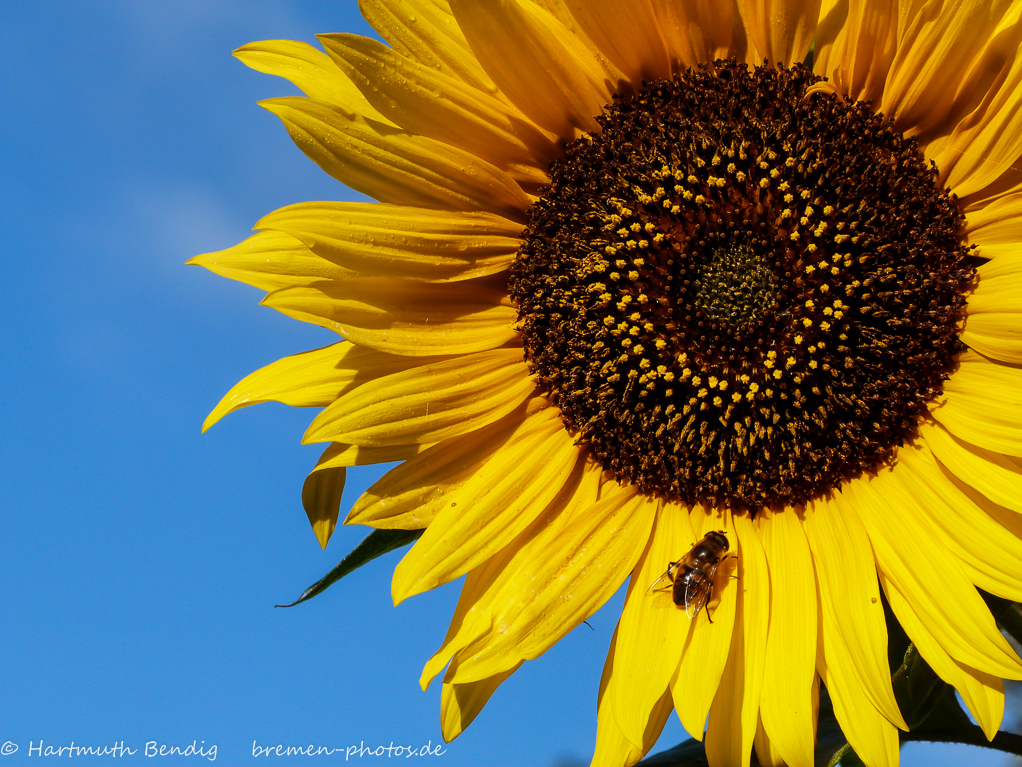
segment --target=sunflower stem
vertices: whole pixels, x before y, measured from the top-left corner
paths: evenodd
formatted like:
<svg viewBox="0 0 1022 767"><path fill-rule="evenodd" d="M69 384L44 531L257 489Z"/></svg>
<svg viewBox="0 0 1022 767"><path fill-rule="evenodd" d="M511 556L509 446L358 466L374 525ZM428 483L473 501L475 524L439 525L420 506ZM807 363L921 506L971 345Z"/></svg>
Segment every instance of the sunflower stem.
<svg viewBox="0 0 1022 767"><path fill-rule="evenodd" d="M847 743L835 752L827 763L826 767L837 767L840 763L841 759L847 754L852 752L850 745Z"/></svg>
<svg viewBox="0 0 1022 767"><path fill-rule="evenodd" d="M826 767L863 767L864 764L849 744L846 744L833 754Z"/></svg>

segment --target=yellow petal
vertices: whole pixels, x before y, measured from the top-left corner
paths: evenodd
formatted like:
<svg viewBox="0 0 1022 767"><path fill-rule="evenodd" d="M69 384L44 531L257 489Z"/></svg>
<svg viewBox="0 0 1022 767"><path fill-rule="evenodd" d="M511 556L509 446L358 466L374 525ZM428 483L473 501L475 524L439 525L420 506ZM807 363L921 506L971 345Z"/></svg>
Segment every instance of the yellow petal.
<svg viewBox="0 0 1022 767"><path fill-rule="evenodd" d="M521 225L495 214L478 212L450 212L375 203L310 202L288 206L263 217L256 225L256 229L279 230L302 242L309 250L327 261L364 274L436 282L463 280L495 273L509 268L520 245Z"/></svg>
<svg viewBox="0 0 1022 767"><path fill-rule="evenodd" d="M451 495L476 473L480 466L502 447L524 420L536 412L546 402L543 398L535 397L511 413L497 421L469 433L442 441L392 469L365 492L354 505L344 523L403 529L424 528L447 505Z"/></svg>
<svg viewBox="0 0 1022 767"><path fill-rule="evenodd" d="M617 672L615 660L617 633L616 629L602 675L598 699L598 716L596 741L591 767L629 767L640 761L656 743L669 717L672 706L671 697L665 693L649 711L643 713L645 725L640 743L632 743L624 734L618 725L610 701L615 695L618 687L629 684L628 678Z"/></svg>
<svg viewBox="0 0 1022 767"><path fill-rule="evenodd" d="M221 276L248 284L265 291L272 291L284 288L311 284L318 281L347 279L356 276L354 272L315 255L297 239L283 232L261 232L226 250L196 255L185 263L192 265L200 265Z"/></svg>
<svg viewBox="0 0 1022 767"><path fill-rule="evenodd" d="M303 505L321 548L325 548L335 528L339 514L339 507L345 483L346 470L343 466L311 472L303 484L302 497Z"/></svg>
<svg viewBox="0 0 1022 767"><path fill-rule="evenodd" d="M452 11L480 63L500 89L523 112L539 125L567 141L575 137L575 130L592 131L599 128L594 118L611 99L611 94L603 80L604 73L591 51L555 17L535 4L514 0L455 0L451 4Z"/></svg>
<svg viewBox="0 0 1022 767"><path fill-rule="evenodd" d="M681 723L693 738L702 741L707 716L718 689L731 648L740 582L732 577L739 560L729 556L718 570L715 580L716 605L710 603L704 612L706 619L701 616L696 621L672 687L674 705ZM699 504L691 508L692 543L702 539L709 531L733 529L729 511L722 517ZM728 533L733 550L737 540ZM711 607L713 623L709 622Z"/></svg>
<svg viewBox="0 0 1022 767"><path fill-rule="evenodd" d="M206 419L202 427L204 431L228 414L243 407L275 400L294 407L324 407L332 403L344 392L367 381L421 364L423 360L382 353L343 341L333 345L283 358L250 374L236 384L221 400Z"/></svg>
<svg viewBox="0 0 1022 767"><path fill-rule="evenodd" d="M344 73L355 82L369 101L392 121L405 129L461 148L509 172L512 177L539 185L550 182L545 169L561 152L549 134L541 130L516 108L461 81L436 70L422 67L374 40L351 34L319 35L321 42Z"/></svg>
<svg viewBox="0 0 1022 767"><path fill-rule="evenodd" d="M760 767L785 767L785 763L780 753L769 737L763 724L761 710L754 741L754 745L755 751Z"/></svg>
<svg viewBox="0 0 1022 767"><path fill-rule="evenodd" d="M446 0L359 0L360 11L369 23L394 49L425 66L456 78L486 93L497 94L496 86L480 66L451 12Z"/></svg>
<svg viewBox="0 0 1022 767"><path fill-rule="evenodd" d="M382 277L362 277L285 289L269 294L262 303L295 319L306 321L331 329L357 344L371 347L379 351L411 356L455 355L489 350L520 339L511 326L517 321L517 313L505 291L485 287L475 282L425 283Z"/></svg>
<svg viewBox="0 0 1022 767"><path fill-rule="evenodd" d="M870 692L844 649L839 629L835 621L825 618L821 603L819 644L816 666L827 688L841 732L863 762L872 767L898 767L900 742L897 730L890 720L874 706ZM885 656L885 672L890 687L889 673ZM850 562L854 554L847 557Z"/></svg>
<svg viewBox="0 0 1022 767"><path fill-rule="evenodd" d="M772 62L781 62L788 66L804 61L812 44L820 12L821 0L736 0L746 30L761 59L765 58Z"/></svg>
<svg viewBox="0 0 1022 767"><path fill-rule="evenodd" d="M934 532L969 579L981 589L1013 601L1022 601L1022 541L986 514L940 468L924 443L916 449L906 445L899 452L899 468L904 467L900 474L903 482L932 520Z"/></svg>
<svg viewBox="0 0 1022 767"><path fill-rule="evenodd" d="M891 608L922 657L944 681L956 688L988 739L992 738L999 728L1003 717L1004 704L1003 681L998 675L985 673L975 669L957 660L948 653L925 619L915 608L917 604L914 599L907 598L881 570L880 577Z"/></svg>
<svg viewBox="0 0 1022 767"><path fill-rule="evenodd" d="M1019 273L1022 269L1022 251L1011 254L1006 254L1003 256L987 262L982 265L982 276L988 280L995 279L1009 278Z"/></svg>
<svg viewBox="0 0 1022 767"><path fill-rule="evenodd" d="M991 361L973 352L966 352L961 355L959 367L944 384L944 395L930 407L930 415L957 437L987 450L1022 457L1022 370Z"/></svg>
<svg viewBox="0 0 1022 767"><path fill-rule="evenodd" d="M568 632L595 612L617 589L633 568L648 539L655 512L655 503L640 494L631 486L609 493L593 506L574 514L570 522L558 531L556 539L550 539L541 532L523 551L495 601L493 621L496 630L468 646L453 659L444 680L459 683L487 677L505 670L519 661L538 657Z"/></svg>
<svg viewBox="0 0 1022 767"><path fill-rule="evenodd" d="M395 569L392 588L395 605L412 595L429 590L458 577L476 567L509 544L553 501L569 478L580 455L579 449L564 429L558 409L551 407L521 422L509 439L459 487L446 496L439 514Z"/></svg>
<svg viewBox="0 0 1022 767"><path fill-rule="evenodd" d="M416 444L395 445L380 447L370 447L338 443L331 443L322 454L313 471L332 468L368 465L409 460L431 445ZM414 524L406 527L396 526L402 529L415 529ZM373 524L374 527L388 527L384 524Z"/></svg>
<svg viewBox="0 0 1022 767"><path fill-rule="evenodd" d="M517 670L521 663L512 670L480 681L461 685L444 684L441 699L441 723L444 740L450 742L463 732L476 717L499 686Z"/></svg>
<svg viewBox="0 0 1022 767"><path fill-rule="evenodd" d="M857 516L845 508L848 502L847 493L833 492L808 503L805 514L805 529L812 552L816 571L820 609L820 631L826 636L821 650L826 656L826 663L832 673L854 685L856 691L848 693L846 700L861 700L896 726L907 729L894 696L887 654L888 635L870 540ZM859 721L869 729L876 729L873 715Z"/></svg>
<svg viewBox="0 0 1022 767"><path fill-rule="evenodd" d="M1013 29L1019 10L1011 0L988 0L974 3L915 4L905 23L878 110L894 116L896 128L911 135L949 131L974 108L988 91L1008 57L1014 57L1020 30ZM1015 37L1014 48L1006 37Z"/></svg>
<svg viewBox="0 0 1022 767"><path fill-rule="evenodd" d="M232 54L252 69L265 73L283 77L291 82L311 98L353 110L364 117L387 123L391 122L372 107L356 86L333 62L328 55L306 43L286 40L268 40L243 45Z"/></svg>
<svg viewBox="0 0 1022 767"><path fill-rule="evenodd" d="M591 761L591 767L630 767L640 761L656 744L670 715L672 705L670 695L666 693L649 714L643 736L643 744L640 748L633 744L621 733L609 712L598 714L598 727L593 757Z"/></svg>
<svg viewBox="0 0 1022 767"><path fill-rule="evenodd" d="M921 599L916 595L909 599L893 577L883 567L882 560L887 547L873 535L874 548L877 553L880 581L896 616L923 657L940 677L957 688L985 731L990 735L998 729L1003 709L1003 687L999 677L976 670L949 654L947 637L940 622L936 622L928 615L930 598ZM863 480L850 486L858 493L842 493L840 506L849 517L874 514L877 499L870 496L871 489ZM902 545L914 552L914 562L930 561L930 555L919 551L919 543L925 547L926 535L907 539ZM885 504L882 513L894 519L890 512L891 504L903 499L891 494L887 488L886 498L880 502ZM897 509L898 517L910 518L912 511L903 508ZM962 610L960 615L952 615L952 622L961 622L967 611ZM942 580L932 581L942 593L946 585ZM835 646L828 638L827 653ZM847 693L855 690L846 685L842 689ZM982 610L991 624L989 614L983 605ZM904 532L896 529L891 536L897 536ZM948 594L948 603L954 600L953 594ZM923 577L933 577L931 573L925 573ZM1002 640L1000 634L996 633L997 640ZM954 568L943 568L946 573ZM841 667L831 661L832 666Z"/></svg>
<svg viewBox="0 0 1022 767"><path fill-rule="evenodd" d="M1022 514L1022 465L1015 459L989 451L956 438L941 426L922 422L919 426L919 432L942 465L956 476L979 491L993 502Z"/></svg>
<svg viewBox="0 0 1022 767"><path fill-rule="evenodd" d="M635 0L627 4L612 0L584 0L584 2L574 2L571 7L575 18L588 37L634 84L644 80L667 79L671 78L671 63L651 0Z"/></svg>
<svg viewBox="0 0 1022 767"><path fill-rule="evenodd" d="M812 767L814 761L815 729L812 689L816 673L815 662L817 649L816 590L813 562L802 524L793 509L784 509L776 514L765 510L758 512L754 524L760 536L769 567L770 601L770 617L759 715L770 741L771 751L776 750L789 767Z"/></svg>
<svg viewBox="0 0 1022 767"><path fill-rule="evenodd" d="M748 765L758 724L770 611L770 576L766 556L757 531L747 515L733 515L733 522L740 546L738 553L738 572L739 580L737 612L728 661L710 710L706 733L706 755L711 767Z"/></svg>
<svg viewBox="0 0 1022 767"><path fill-rule="evenodd" d="M1000 65L1000 72L989 91L980 87L980 94L985 94L982 102L956 125L950 137L942 144L940 154L935 157L940 172L938 183L941 188L947 185L961 198L982 191L1012 165L1022 152L1022 57L1017 55L1018 46L1022 39L1022 29L1001 29L995 52L991 54L991 68ZM1011 23L1018 25L1017 13Z"/></svg>
<svg viewBox="0 0 1022 767"><path fill-rule="evenodd" d="M472 431L500 419L518 407L534 390L535 386L521 357L521 350L512 348L495 350L437 362L379 378L347 393L323 411L310 426L304 438L305 442L333 441L364 445L387 445L435 442Z"/></svg>
<svg viewBox="0 0 1022 767"><path fill-rule="evenodd" d="M966 220L964 228L968 243L978 245L977 254L984 258L999 259L1003 257L1015 257L1012 265L1017 267L1022 256L1022 245L1019 234L1022 229L1022 192L1016 191L991 200L981 202L966 208Z"/></svg>
<svg viewBox="0 0 1022 767"><path fill-rule="evenodd" d="M1022 365L1022 313L1015 312L1007 313L985 313L968 314L960 337L963 342L980 353L990 358L1016 365Z"/></svg>
<svg viewBox="0 0 1022 767"><path fill-rule="evenodd" d="M484 210L522 221L530 201L520 187L503 171L467 152L429 138L363 118L355 113L326 103L298 97L288 97L259 102L262 106L279 117L300 149L329 174L346 185L382 202L454 210Z"/></svg>
<svg viewBox="0 0 1022 767"><path fill-rule="evenodd" d="M480 636L493 629L492 612L493 596L499 588L498 578L512 555L506 549L467 575L443 645L425 664L420 680L420 686L425 691L437 674L444 669L454 655ZM510 663L501 673L507 673L518 666Z"/></svg>
<svg viewBox="0 0 1022 767"><path fill-rule="evenodd" d="M1022 288L1022 254L981 265L977 270L977 286L968 299L968 310L970 317L976 313L999 312L1022 313L1022 298L1019 293Z"/></svg>
<svg viewBox="0 0 1022 767"><path fill-rule="evenodd" d="M732 51L732 42L734 8L732 3L715 0L692 0L682 3L671 0L651 0L660 29L665 40L675 71L680 73L687 67L725 57L734 52L743 60L745 51Z"/></svg>
<svg viewBox="0 0 1022 767"><path fill-rule="evenodd" d="M988 499L973 487L958 478L948 475L958 488L969 497L973 504L982 510L1004 528L1010 532L1013 537L1022 540L1022 518L1019 514Z"/></svg>
<svg viewBox="0 0 1022 767"><path fill-rule="evenodd" d="M494 628L493 611L502 604L497 597L509 580L515 576L517 563L528 557L527 548L534 545L547 546L579 514L589 509L596 500L603 469L595 464L579 462L572 478L564 487L558 497L514 544L506 547L467 575L452 622L442 647L426 664L420 683L424 690L435 675L443 669L454 655L479 638L492 632ZM513 662L501 669L500 673L514 667Z"/></svg>
<svg viewBox="0 0 1022 767"><path fill-rule="evenodd" d="M550 14L575 38L589 51L602 69L602 75L601 80L606 83L608 88L625 93L633 92L632 84L621 70L611 61L607 57L584 31L568 4L577 4L578 0L525 0L525 2L538 7Z"/></svg>
<svg viewBox="0 0 1022 767"><path fill-rule="evenodd" d="M898 18L896 0L850 0L846 2L824 2L814 48L814 71L830 79L840 94L849 96L852 100L871 100L878 104L882 97L884 85L897 48Z"/></svg>
<svg viewBox="0 0 1022 767"><path fill-rule="evenodd" d="M669 582L667 591L649 592L652 586L668 568L669 563L676 561L691 548L695 540L686 509L676 504L661 504L649 544L632 575L618 629L614 669L628 683L615 685L616 694L610 702L618 725L624 734L633 744L641 745L648 713L664 695L679 666L682 652L694 623L684 611L673 604Z"/></svg>
<svg viewBox="0 0 1022 767"><path fill-rule="evenodd" d="M972 348L988 357L1014 364L1022 364L1022 253L1002 256L979 267L977 271L978 283L973 293L968 300L968 311L961 336L962 340Z"/></svg>
<svg viewBox="0 0 1022 767"><path fill-rule="evenodd" d="M888 582L911 603L913 610L951 658L985 673L1016 679L1022 678L1022 664L999 631L989 610L960 567L950 567L946 563L953 561L947 548L931 528L929 511L918 503L911 488L906 487L897 466L892 470L882 469L876 477L848 483L843 490L850 497L846 513L852 505L868 532L883 583ZM912 631L902 620L908 634L915 641Z"/></svg>

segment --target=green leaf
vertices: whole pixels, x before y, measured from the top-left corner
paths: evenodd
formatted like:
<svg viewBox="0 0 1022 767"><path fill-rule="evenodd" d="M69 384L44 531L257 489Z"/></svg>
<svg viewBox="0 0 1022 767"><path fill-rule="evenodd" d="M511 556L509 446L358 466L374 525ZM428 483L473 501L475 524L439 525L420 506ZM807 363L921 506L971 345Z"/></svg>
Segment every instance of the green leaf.
<svg viewBox="0 0 1022 767"><path fill-rule="evenodd" d="M910 640L890 607L885 594L881 591L881 599L884 612L888 635L888 661L892 676L902 664L906 653L910 645Z"/></svg>
<svg viewBox="0 0 1022 767"><path fill-rule="evenodd" d="M1000 621L1002 616L1015 604L1009 600L999 597L981 590L978 591L984 600L988 608L996 620Z"/></svg>
<svg viewBox="0 0 1022 767"><path fill-rule="evenodd" d="M424 529L412 530L401 530L379 529L371 533L321 579L304 591L294 603L283 605L276 605L276 607L291 607L320 594L337 581L361 566L384 554L414 542L424 533Z"/></svg>
<svg viewBox="0 0 1022 767"><path fill-rule="evenodd" d="M906 651L902 665L892 676L892 682L897 703L910 729L916 729L929 717L940 700L946 684L942 681L922 658L911 643Z"/></svg>
<svg viewBox="0 0 1022 767"><path fill-rule="evenodd" d="M891 677L897 702L911 732L918 733L937 732L964 733L974 727L959 703L952 687L939 678L919 654L914 645L908 644L902 664ZM1014 604L1009 601L980 591L997 622L1010 621Z"/></svg>
<svg viewBox="0 0 1022 767"><path fill-rule="evenodd" d="M1022 611L1019 604L1010 604L997 620L1001 628L1005 630L1016 642L1022 644Z"/></svg>

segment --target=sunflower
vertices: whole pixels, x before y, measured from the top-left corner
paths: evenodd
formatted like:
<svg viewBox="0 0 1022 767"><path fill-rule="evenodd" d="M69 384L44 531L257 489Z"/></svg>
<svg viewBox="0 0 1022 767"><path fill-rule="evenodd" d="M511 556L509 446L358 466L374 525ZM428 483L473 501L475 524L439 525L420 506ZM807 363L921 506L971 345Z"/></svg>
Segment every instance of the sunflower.
<svg viewBox="0 0 1022 767"><path fill-rule="evenodd" d="M717 2L669 0L359 0L363 15L391 46L350 34L322 35L323 51L295 41L256 42L234 52L249 67L287 77L309 96L263 101L308 156L336 179L378 203L298 203L265 216L245 243L191 261L269 292L263 303L291 317L335 330L344 340L270 364L237 384L208 417L205 428L236 408L268 400L322 408L303 440L329 444L304 488L304 503L323 546L334 526L346 466L400 461L358 500L345 522L424 532L393 573L394 602L466 575L449 634L422 674L423 687L443 671L442 722L448 740L469 724L501 683L595 612L629 576L628 592L600 685L594 765L634 764L653 746L672 709L716 765L747 764L754 746L762 764L812 765L821 682L849 743L867 765L896 765L903 718L892 691L882 593L923 659L959 693L989 739L998 730L1004 709L1003 679L1022 679L1022 663L1004 639L978 590L1022 601L1022 138L1022 2L755 1Z"/></svg>

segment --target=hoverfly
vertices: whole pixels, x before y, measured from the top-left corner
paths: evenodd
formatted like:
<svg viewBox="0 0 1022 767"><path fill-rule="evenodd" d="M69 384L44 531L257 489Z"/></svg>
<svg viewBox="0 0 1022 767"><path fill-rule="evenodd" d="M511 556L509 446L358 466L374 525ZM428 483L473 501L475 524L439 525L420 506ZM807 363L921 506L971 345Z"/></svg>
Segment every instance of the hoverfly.
<svg viewBox="0 0 1022 767"><path fill-rule="evenodd" d="M689 618L695 618L713 595L714 577L719 564L728 556L729 542L724 531L711 531L678 561L669 563L667 571L651 585L647 593L662 589L657 588L662 582L667 581L671 584L673 601L676 606L685 609ZM712 622L707 612L707 619Z"/></svg>

